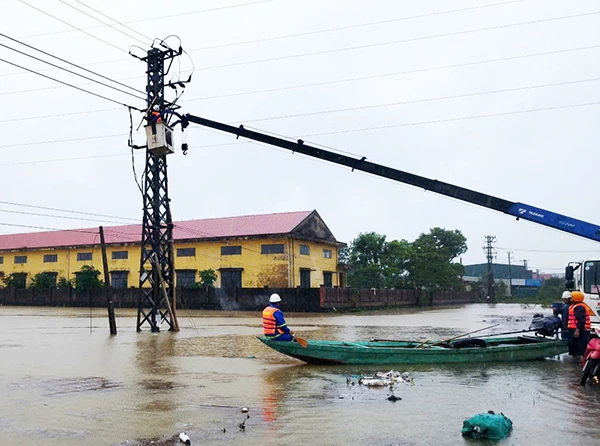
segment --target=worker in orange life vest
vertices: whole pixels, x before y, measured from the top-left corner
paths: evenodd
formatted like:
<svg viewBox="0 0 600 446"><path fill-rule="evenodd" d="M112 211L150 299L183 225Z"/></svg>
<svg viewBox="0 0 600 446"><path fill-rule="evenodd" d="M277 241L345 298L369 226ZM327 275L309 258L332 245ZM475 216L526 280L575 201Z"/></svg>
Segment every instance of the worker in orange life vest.
<svg viewBox="0 0 600 446"><path fill-rule="evenodd" d="M281 298L278 293L273 293L269 299L270 305L265 308L262 313L263 327L264 335L272 340L279 341L293 341L294 339L293 332L291 332L285 321L283 313L279 308L279 303L281 302Z"/></svg>
<svg viewBox="0 0 600 446"><path fill-rule="evenodd" d="M591 321L587 305L583 302L584 296L582 292L578 291L572 291L572 303L569 308L567 328L572 335L569 344L569 354L573 356L583 355L590 337Z"/></svg>
<svg viewBox="0 0 600 446"><path fill-rule="evenodd" d="M159 107L158 105L154 105L151 113L150 120L151 123L155 123L162 122L162 119Z"/></svg>

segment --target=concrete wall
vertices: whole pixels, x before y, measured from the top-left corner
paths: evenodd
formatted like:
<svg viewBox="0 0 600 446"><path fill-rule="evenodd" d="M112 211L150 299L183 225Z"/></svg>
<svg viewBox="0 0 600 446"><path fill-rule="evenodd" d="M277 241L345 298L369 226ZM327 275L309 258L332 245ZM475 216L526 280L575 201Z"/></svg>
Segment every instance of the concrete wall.
<svg viewBox="0 0 600 446"><path fill-rule="evenodd" d="M282 297L284 311L326 311L334 309L361 309L391 307L403 307L453 305L477 302L478 296L473 292L440 291L431 295L420 295L414 290L379 290L375 289L357 290L346 288L248 288L226 289L212 288L207 290L201 289L177 289L177 307L183 309L218 309L234 311L260 311L268 304L268 298L272 292L278 292ZM0 289L0 305L105 307L106 303L106 295L104 290L98 290L92 293L78 292L74 289L59 290L55 289L42 290L30 289L21 290L13 289ZM138 287L129 289L109 290L115 308L137 308L142 293Z"/></svg>

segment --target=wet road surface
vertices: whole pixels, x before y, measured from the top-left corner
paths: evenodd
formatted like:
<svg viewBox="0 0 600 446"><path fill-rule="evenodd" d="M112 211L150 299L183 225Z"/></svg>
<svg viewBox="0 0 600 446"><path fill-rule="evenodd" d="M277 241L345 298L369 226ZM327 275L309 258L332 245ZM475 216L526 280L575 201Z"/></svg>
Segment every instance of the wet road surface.
<svg viewBox="0 0 600 446"><path fill-rule="evenodd" d="M178 433L186 431L194 444L231 445L474 445L459 435L463 420L477 413L493 410L505 413L514 423L514 432L502 445L600 445L600 387L577 385L581 375L579 364L566 357L524 363L401 367L413 376L415 385L399 384L393 393L403 400L388 402L389 389L347 385L347 380L379 370L372 366L310 366L276 353L254 338L261 333L259 313L179 311L180 333L135 333L135 310L117 310L118 336L109 337L105 310L93 309L91 321L89 309L0 307L0 390L0 445L119 445L178 445ZM471 305L463 307L423 311L398 311L349 314L286 314L289 326L305 339L342 339L350 341L383 338L418 340L447 338L498 323L492 332L526 329L533 314L544 309L515 305ZM248 406L250 419L240 411Z"/></svg>

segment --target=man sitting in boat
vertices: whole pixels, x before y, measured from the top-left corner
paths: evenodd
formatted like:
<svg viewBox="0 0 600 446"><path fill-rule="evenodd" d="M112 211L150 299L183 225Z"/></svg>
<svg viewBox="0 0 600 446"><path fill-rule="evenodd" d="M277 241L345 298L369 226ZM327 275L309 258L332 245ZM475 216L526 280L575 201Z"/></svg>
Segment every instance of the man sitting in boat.
<svg viewBox="0 0 600 446"><path fill-rule="evenodd" d="M285 321L283 313L279 308L279 303L281 302L281 298L278 293L273 293L269 299L270 305L265 308L262 313L263 327L264 335L271 340L278 341L294 341L293 333L290 330Z"/></svg>

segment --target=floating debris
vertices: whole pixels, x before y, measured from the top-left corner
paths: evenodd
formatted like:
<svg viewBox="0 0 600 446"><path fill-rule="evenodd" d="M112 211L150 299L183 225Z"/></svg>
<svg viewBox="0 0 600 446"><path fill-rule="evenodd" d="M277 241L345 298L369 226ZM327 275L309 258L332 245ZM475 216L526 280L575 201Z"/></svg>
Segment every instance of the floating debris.
<svg viewBox="0 0 600 446"><path fill-rule="evenodd" d="M379 387L392 386L398 383L408 383L414 386L414 378L407 372L401 373L397 371L391 370L388 372L377 372L372 376L363 376L357 381L361 385L365 385L371 387ZM347 377L347 385L353 384L350 378Z"/></svg>
<svg viewBox="0 0 600 446"><path fill-rule="evenodd" d="M182 442L188 445L192 444L191 443L191 441L189 437L185 432L181 432L179 435L179 439L181 443Z"/></svg>
<svg viewBox="0 0 600 446"><path fill-rule="evenodd" d="M461 433L466 437L481 439L499 440L506 437L512 432L513 422L502 413L496 414L491 410L486 413L478 414L464 421Z"/></svg>
<svg viewBox="0 0 600 446"><path fill-rule="evenodd" d="M403 399L400 397L398 397L392 394L393 395L389 395L387 398L388 401L395 402Z"/></svg>
<svg viewBox="0 0 600 446"><path fill-rule="evenodd" d="M241 407L241 412L244 413L250 412L249 411L249 409L245 407L243 407L242 409Z"/></svg>

